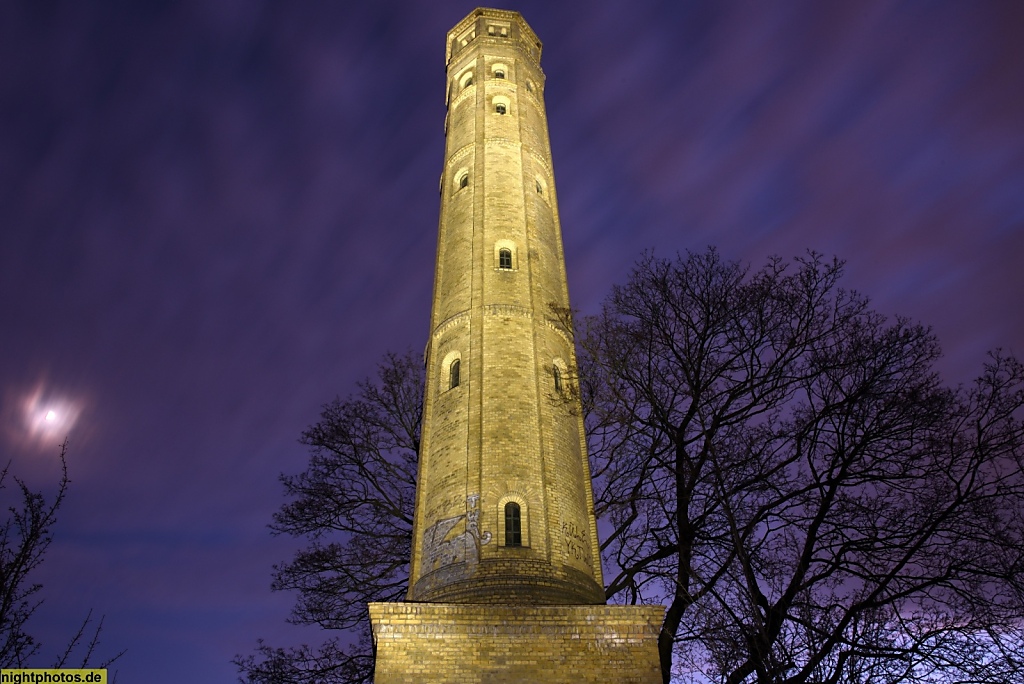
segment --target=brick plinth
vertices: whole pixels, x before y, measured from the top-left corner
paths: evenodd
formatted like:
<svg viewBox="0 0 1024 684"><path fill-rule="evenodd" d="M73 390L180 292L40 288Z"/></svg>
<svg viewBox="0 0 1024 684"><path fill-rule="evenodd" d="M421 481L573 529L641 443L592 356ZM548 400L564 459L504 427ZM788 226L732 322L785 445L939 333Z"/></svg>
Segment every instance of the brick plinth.
<svg viewBox="0 0 1024 684"><path fill-rule="evenodd" d="M665 610L660 606L521 606L405 603L369 603L376 653L375 684L516 684L529 683L560 684L661 684L657 645L658 630Z"/></svg>

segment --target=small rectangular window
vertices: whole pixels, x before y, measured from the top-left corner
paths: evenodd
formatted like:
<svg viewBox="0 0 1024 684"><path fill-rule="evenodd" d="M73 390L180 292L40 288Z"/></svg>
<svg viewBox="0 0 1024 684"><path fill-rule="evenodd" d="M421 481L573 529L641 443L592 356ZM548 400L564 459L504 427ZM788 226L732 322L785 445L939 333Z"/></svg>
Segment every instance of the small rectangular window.
<svg viewBox="0 0 1024 684"><path fill-rule="evenodd" d="M505 505L505 546L516 547L522 546L521 519L521 510L519 504L511 502Z"/></svg>
<svg viewBox="0 0 1024 684"><path fill-rule="evenodd" d="M512 269L512 255L511 250L504 248L499 251L499 269Z"/></svg>
<svg viewBox="0 0 1024 684"><path fill-rule="evenodd" d="M449 389L454 389L460 385L460 359L455 359L451 364L449 370Z"/></svg>

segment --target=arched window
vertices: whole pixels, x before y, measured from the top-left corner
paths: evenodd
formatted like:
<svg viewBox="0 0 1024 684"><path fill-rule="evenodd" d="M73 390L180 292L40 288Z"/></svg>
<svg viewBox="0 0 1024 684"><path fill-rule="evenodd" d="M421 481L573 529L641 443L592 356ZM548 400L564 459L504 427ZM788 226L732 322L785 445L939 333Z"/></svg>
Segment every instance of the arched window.
<svg viewBox="0 0 1024 684"><path fill-rule="evenodd" d="M552 366L553 372L554 388L557 393L561 394L563 390L563 386L562 377L561 371L557 365Z"/></svg>
<svg viewBox="0 0 1024 684"><path fill-rule="evenodd" d="M535 184L536 192L540 194L543 194L543 187L539 179L535 179Z"/></svg>
<svg viewBox="0 0 1024 684"><path fill-rule="evenodd" d="M460 189L468 187L469 181L468 174L463 174L459 179L459 187Z"/></svg>
<svg viewBox="0 0 1024 684"><path fill-rule="evenodd" d="M512 253L510 249L506 248L499 249L499 269L512 269Z"/></svg>
<svg viewBox="0 0 1024 684"><path fill-rule="evenodd" d="M460 383L460 359L456 359L451 362L449 369L449 390L458 387Z"/></svg>
<svg viewBox="0 0 1024 684"><path fill-rule="evenodd" d="M522 546L521 513L520 504L513 502L509 502L504 506L505 520L505 546L512 546L517 547Z"/></svg>
<svg viewBox="0 0 1024 684"><path fill-rule="evenodd" d="M500 115L505 115L507 112L507 106L503 103L497 103L495 106L495 111Z"/></svg>
<svg viewBox="0 0 1024 684"><path fill-rule="evenodd" d="M503 70L497 69L494 71L494 75L496 79L505 79L505 73Z"/></svg>

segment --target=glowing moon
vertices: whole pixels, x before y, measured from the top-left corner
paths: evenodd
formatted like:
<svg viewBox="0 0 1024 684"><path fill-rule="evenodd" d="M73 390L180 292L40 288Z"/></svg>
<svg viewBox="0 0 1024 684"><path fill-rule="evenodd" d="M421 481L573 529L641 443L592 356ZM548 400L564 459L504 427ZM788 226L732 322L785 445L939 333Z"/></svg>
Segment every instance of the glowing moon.
<svg viewBox="0 0 1024 684"><path fill-rule="evenodd" d="M81 402L73 400L53 388L45 388L40 384L23 396L22 407L25 435L34 441L50 443L53 439L62 439L67 436L76 423L82 408Z"/></svg>

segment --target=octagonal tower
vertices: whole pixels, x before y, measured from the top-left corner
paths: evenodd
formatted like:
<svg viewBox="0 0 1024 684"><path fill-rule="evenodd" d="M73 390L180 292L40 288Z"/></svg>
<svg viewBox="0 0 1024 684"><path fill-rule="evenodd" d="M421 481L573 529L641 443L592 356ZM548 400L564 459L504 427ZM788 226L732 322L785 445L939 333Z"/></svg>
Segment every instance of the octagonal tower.
<svg viewBox="0 0 1024 684"><path fill-rule="evenodd" d="M574 380L575 354L565 317L569 303L545 109L540 41L517 12L478 8L447 33L446 141L430 334L425 353L426 379L409 589L406 602L369 604L376 655L375 684L520 684L654 684L661 681L657 644L662 606L605 606L582 416Z"/></svg>
<svg viewBox="0 0 1024 684"><path fill-rule="evenodd" d="M569 302L543 92L540 41L518 13L479 8L447 33L446 150L441 182L441 208L430 335L426 353L427 375L409 600L476 603L593 604L604 602L590 480L579 401L571 385L575 361L572 341L563 319Z"/></svg>

